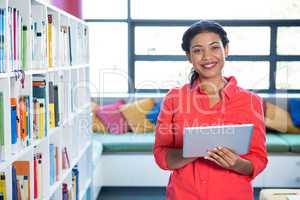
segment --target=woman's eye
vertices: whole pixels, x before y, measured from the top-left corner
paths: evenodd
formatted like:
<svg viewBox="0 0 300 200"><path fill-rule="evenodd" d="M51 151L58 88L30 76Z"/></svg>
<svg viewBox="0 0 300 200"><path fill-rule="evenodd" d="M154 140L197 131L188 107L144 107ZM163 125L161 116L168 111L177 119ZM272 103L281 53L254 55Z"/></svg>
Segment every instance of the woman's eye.
<svg viewBox="0 0 300 200"><path fill-rule="evenodd" d="M202 52L201 51L201 49L193 49L193 51L192 52L197 54L198 53Z"/></svg>
<svg viewBox="0 0 300 200"><path fill-rule="evenodd" d="M213 46L212 49L217 50L221 48L218 46Z"/></svg>

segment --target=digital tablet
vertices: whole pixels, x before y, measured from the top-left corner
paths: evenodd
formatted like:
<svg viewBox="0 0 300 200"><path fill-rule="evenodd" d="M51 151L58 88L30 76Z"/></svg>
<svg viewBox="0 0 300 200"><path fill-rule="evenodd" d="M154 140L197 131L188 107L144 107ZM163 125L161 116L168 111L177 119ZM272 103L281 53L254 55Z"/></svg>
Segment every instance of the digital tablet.
<svg viewBox="0 0 300 200"><path fill-rule="evenodd" d="M233 150L238 154L244 154L248 153L250 143L253 131L253 124L239 124L237 125L232 125L212 126L194 127L184 128L183 143L183 157L198 157L207 156L207 150L212 149L221 145L222 146L227 147Z"/></svg>

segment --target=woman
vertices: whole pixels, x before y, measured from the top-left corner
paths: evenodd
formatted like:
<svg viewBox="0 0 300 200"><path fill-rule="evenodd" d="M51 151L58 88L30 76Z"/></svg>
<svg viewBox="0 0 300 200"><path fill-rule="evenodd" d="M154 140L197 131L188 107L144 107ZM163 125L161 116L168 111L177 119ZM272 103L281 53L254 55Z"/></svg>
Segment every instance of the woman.
<svg viewBox="0 0 300 200"><path fill-rule="evenodd" d="M251 181L266 167L267 161L267 156L265 142L265 129L263 117L262 101L260 97L237 86L237 80L233 77L223 77L222 70L229 50L227 34L221 26L216 22L203 20L191 25L184 34L182 40L182 48L185 52L189 61L193 66L192 74L190 83L178 88L171 89L164 98L156 129L156 133L154 149L154 154L157 164L163 169L172 171L167 188L167 200L181 200L185 199L192 200L249 200L253 199L253 190L251 186ZM242 124L244 123L250 123L254 124L254 128L250 146L249 153L243 155L239 155L227 148L221 146L208 150L208 156L196 158L182 158L183 131L184 127L217 125L236 124Z"/></svg>

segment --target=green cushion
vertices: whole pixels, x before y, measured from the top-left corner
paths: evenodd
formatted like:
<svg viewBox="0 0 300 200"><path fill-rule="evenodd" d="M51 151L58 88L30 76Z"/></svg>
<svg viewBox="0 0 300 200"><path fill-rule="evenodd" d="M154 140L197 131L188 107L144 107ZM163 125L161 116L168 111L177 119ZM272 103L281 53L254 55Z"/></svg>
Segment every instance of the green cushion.
<svg viewBox="0 0 300 200"><path fill-rule="evenodd" d="M103 153L131 152L152 152L155 136L153 132L148 133L137 133L115 134L93 134L93 141L97 141L101 143L103 147ZM290 151L295 152L300 152L300 135L283 134L275 133L268 133L266 138L267 140L267 152L288 152Z"/></svg>
<svg viewBox="0 0 300 200"><path fill-rule="evenodd" d="M125 152L152 152L154 141L154 134L155 133L152 132L148 133L137 133L115 134L93 134L93 140L97 140L102 142L103 147L103 153Z"/></svg>
<svg viewBox="0 0 300 200"><path fill-rule="evenodd" d="M267 151L270 152L289 152L290 149L289 144L287 141L282 138L277 134L268 133L266 138L267 144Z"/></svg>
<svg viewBox="0 0 300 200"><path fill-rule="evenodd" d="M285 140L290 146L291 153L292 152L299 153L300 151L300 134L279 134L279 136Z"/></svg>

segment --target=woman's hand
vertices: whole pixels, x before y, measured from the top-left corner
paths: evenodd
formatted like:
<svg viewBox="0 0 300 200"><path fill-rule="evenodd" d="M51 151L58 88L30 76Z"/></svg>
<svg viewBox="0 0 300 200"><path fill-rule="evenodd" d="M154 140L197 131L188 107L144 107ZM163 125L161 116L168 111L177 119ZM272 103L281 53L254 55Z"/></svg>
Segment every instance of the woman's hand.
<svg viewBox="0 0 300 200"><path fill-rule="evenodd" d="M205 159L209 160L226 169L232 170L241 174L246 175L251 175L253 171L253 167L251 162L248 160L242 158L232 150L228 148L220 146L219 147L212 149L208 151L208 156L204 157Z"/></svg>
<svg viewBox="0 0 300 200"><path fill-rule="evenodd" d="M197 159L197 157L189 158L184 158L182 155L182 149L170 148L168 151L166 158L167 163L168 167L172 170L181 168L187 164L192 162Z"/></svg>

